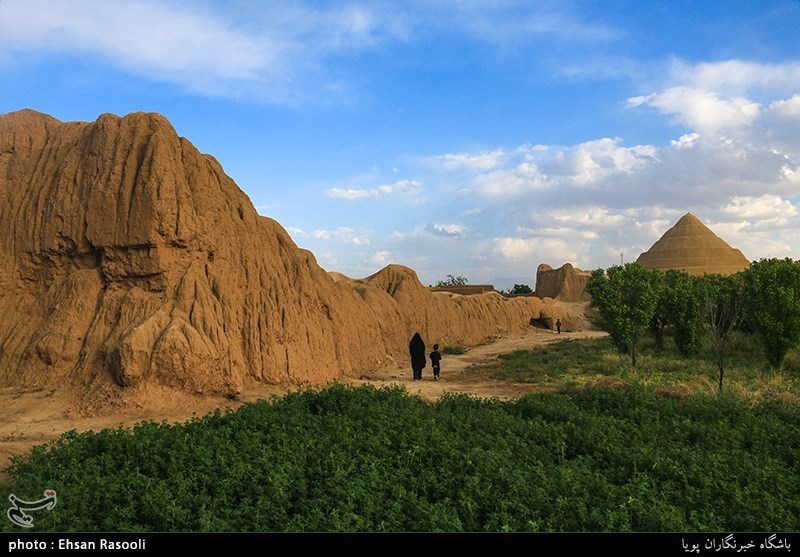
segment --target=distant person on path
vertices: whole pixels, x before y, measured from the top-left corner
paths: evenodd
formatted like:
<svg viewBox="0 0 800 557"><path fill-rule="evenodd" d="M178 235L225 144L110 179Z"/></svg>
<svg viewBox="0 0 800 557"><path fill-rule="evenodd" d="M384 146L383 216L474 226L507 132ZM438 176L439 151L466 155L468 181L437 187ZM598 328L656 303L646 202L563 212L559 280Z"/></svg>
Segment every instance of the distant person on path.
<svg viewBox="0 0 800 557"><path fill-rule="evenodd" d="M429 356L431 361L433 372L435 382L439 380L440 372L440 368L441 354L438 350L438 344L434 344L433 348L435 349L431 352Z"/></svg>
<svg viewBox="0 0 800 557"><path fill-rule="evenodd" d="M426 360L425 345L419 333L415 333L410 342L409 348L413 373L413 380L422 380L422 370L426 365Z"/></svg>
<svg viewBox="0 0 800 557"><path fill-rule="evenodd" d="M557 334L560 334L561 332L561 326L562 324L559 318L556 322Z"/></svg>

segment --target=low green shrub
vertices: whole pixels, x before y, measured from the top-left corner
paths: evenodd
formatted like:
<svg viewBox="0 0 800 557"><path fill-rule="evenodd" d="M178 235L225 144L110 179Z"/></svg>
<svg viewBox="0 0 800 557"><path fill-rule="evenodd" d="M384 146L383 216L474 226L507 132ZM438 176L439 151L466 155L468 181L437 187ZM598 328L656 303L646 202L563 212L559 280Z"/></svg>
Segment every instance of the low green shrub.
<svg viewBox="0 0 800 557"><path fill-rule="evenodd" d="M326 389L297 392L176 424L144 422L132 427L80 433L73 431L14 460L0 496L34 497L47 487L58 491L58 505L51 511L36 512L36 530L91 531L776 531L796 530L800 518L800 413L784 406L765 403L751 408L736 398L695 396L679 401L662 398L643 388L616 390L582 389L571 395L536 394L505 402L447 394L431 405L397 387L381 389L335 385ZM15 527L4 519L0 528L11 532Z"/></svg>

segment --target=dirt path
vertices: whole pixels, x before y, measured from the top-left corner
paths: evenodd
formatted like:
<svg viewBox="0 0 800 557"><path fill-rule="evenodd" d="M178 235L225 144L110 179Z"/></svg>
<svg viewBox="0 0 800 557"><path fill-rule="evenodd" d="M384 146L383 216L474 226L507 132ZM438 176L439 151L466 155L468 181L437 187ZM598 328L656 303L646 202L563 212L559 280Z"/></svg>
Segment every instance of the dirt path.
<svg viewBox="0 0 800 557"><path fill-rule="evenodd" d="M437 399L445 392L469 394L484 397L496 397L502 399L514 398L530 392L539 392L547 389L535 384L527 383L513 383L495 380L476 370L473 366L489 362L501 354L534 347L569 339L605 337L606 333L599 331L589 331L567 332L559 335L551 331L542 329L530 329L525 332L501 337L488 344L469 348L464 355L443 355L440 381L434 381L430 365L423 370L423 380L418 382L413 381L410 365L403 363L390 368L363 375L359 378L350 380L351 384L369 384L380 386L391 384L400 384L405 386L408 392L432 401ZM432 351L432 346L427 346L427 352Z"/></svg>
<svg viewBox="0 0 800 557"><path fill-rule="evenodd" d="M288 389L277 386L256 384L248 386L243 396L235 402L220 397L194 396L166 390L151 389L128 399L123 403L105 404L100 411L77 403L72 394L52 389L22 391L6 388L0 389L0 482L5 478L2 472L9 464L11 456L26 453L33 446L50 440L73 428L80 431L127 426L146 420L176 422L203 415L217 408L236 407L243 403L285 393ZM417 382L412 381L410 367L404 362L379 370L363 374L358 378L347 378L342 381L351 384L370 384L378 386L393 384L403 384L410 393L433 401L446 392L465 393L483 397L511 398L542 389L533 384L520 384L496 381L471 369L472 365L488 362L500 354L568 339L598 337L606 334L598 331L569 332L558 335L548 330L532 328L524 332L497 338L492 343L469 348L464 355L443 355L441 380L434 383L430 366L423 371L423 381ZM97 398L102 399L104 393L100 390Z"/></svg>

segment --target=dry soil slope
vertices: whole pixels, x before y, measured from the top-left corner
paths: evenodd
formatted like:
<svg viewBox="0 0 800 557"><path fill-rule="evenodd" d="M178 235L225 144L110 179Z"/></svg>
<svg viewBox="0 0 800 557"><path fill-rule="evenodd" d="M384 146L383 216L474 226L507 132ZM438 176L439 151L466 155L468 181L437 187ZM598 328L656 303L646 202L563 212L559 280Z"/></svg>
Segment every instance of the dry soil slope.
<svg viewBox="0 0 800 557"><path fill-rule="evenodd" d="M516 331L530 326L532 318L551 328L558 317L567 322L571 318L562 306L534 297L506 298L496 292L468 296L443 292L432 292L422 284L412 269L399 265L390 265L373 275L353 283L361 286L358 290L373 298L375 291L386 292L393 300L394 304L374 303L374 307L398 309L405 331L409 333L420 331L426 343L441 342L475 343L486 339L487 335Z"/></svg>
<svg viewBox="0 0 800 557"><path fill-rule="evenodd" d="M363 282L331 279L309 252L299 249L277 222L258 215L250 201L211 156L201 154L159 114L135 113L122 118L106 113L93 123L64 123L40 113L26 110L0 116L0 259L0 385L24 386L110 384L126 387L153 382L195 392L239 393L248 378L273 383L322 384L346 372L364 370L387 356L402 358L412 328L431 338L472 338L526 327L530 319L563 311L537 302L510 304L494 295L471 301L428 294L410 270L397 271L392 267Z"/></svg>
<svg viewBox="0 0 800 557"><path fill-rule="evenodd" d="M549 297L564 302L572 303L589 301L590 297L585 290L591 273L577 269L570 263L566 263L559 268L555 269L544 263L537 268L536 295L541 298Z"/></svg>

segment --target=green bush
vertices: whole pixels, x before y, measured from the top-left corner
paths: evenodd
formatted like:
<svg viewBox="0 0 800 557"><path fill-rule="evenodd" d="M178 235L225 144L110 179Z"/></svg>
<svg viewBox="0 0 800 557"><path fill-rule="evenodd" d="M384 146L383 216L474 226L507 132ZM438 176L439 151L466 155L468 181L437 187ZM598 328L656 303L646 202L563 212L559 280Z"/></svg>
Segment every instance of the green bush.
<svg viewBox="0 0 800 557"><path fill-rule="evenodd" d="M533 290L526 284L515 284L508 292L511 294L533 294Z"/></svg>
<svg viewBox="0 0 800 557"><path fill-rule="evenodd" d="M81 433L70 432L14 461L4 493L30 497L49 487L58 491L58 506L35 515L38 530L93 531L794 531L800 521L800 415L765 403L752 409L733 398L693 397L682 403L658 398L639 387L622 391L584 390L572 396L537 394L506 402L446 394L435 405L407 395L402 388L335 387L299 392L177 424L143 422L133 427ZM5 519L2 529L15 528Z"/></svg>
<svg viewBox="0 0 800 557"><path fill-rule="evenodd" d="M592 272L586 288L591 297L591 305L597 309L597 320L601 328L608 332L620 352L630 355L632 367L636 367L638 350L647 331L652 328L663 287L663 277L661 273L644 267L637 263L630 263L620 266L612 266L606 271L599 269Z"/></svg>
<svg viewBox="0 0 800 557"><path fill-rule="evenodd" d="M743 300L745 317L749 326L761 339L764 351L771 366L778 369L789 352L800 345L800 261L794 261L790 258L780 259L772 259L754 261L747 270L743 272L744 288Z"/></svg>
<svg viewBox="0 0 800 557"><path fill-rule="evenodd" d="M440 287L463 286L468 284L468 279L462 275L454 276L448 273L445 280L438 281L436 284L436 287Z"/></svg>

